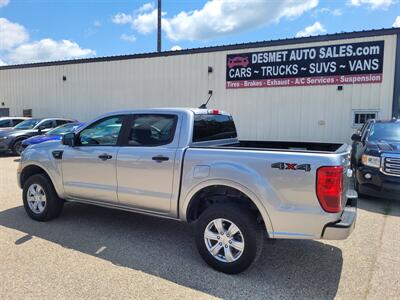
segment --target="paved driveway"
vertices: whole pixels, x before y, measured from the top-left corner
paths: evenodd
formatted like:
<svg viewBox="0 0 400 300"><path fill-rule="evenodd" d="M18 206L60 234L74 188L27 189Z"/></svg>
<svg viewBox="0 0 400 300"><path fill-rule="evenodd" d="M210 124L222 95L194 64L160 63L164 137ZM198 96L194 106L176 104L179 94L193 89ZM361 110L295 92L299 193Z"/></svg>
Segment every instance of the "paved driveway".
<svg viewBox="0 0 400 300"><path fill-rule="evenodd" d="M266 241L262 256L254 268L235 277L216 272L205 265L195 249L191 227L185 224L125 212L78 204L67 203L61 217L48 223L35 222L27 217L21 204L21 193L16 184L17 157L0 157L0 294L2 299L40 298L45 299L67 298L71 299L84 298L208 298L212 297L264 299L269 298L356 298L387 299L400 297L400 201L396 202L377 199L359 200L359 213L356 228L351 237L344 241L298 241L284 240Z"/></svg>

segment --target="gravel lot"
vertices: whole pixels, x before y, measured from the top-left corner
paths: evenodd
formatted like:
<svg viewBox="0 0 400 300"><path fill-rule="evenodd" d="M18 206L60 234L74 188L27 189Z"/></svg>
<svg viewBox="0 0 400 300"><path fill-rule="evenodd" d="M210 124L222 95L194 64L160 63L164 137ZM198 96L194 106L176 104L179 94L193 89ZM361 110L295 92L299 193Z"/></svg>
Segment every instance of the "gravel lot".
<svg viewBox="0 0 400 300"><path fill-rule="evenodd" d="M78 204L66 204L61 217L48 223L35 222L27 217L22 206L21 193L16 183L17 157L2 156L0 163L0 298L5 299L40 298L44 299L113 298L226 298L322 298L326 299L337 298L351 299L358 298L385 299L400 298L400 200L396 202L379 199L360 199L356 230L347 241L296 241L284 240L266 241L262 256L254 268L237 276L231 276L216 272L205 265L195 249L191 227L185 224L125 212Z"/></svg>

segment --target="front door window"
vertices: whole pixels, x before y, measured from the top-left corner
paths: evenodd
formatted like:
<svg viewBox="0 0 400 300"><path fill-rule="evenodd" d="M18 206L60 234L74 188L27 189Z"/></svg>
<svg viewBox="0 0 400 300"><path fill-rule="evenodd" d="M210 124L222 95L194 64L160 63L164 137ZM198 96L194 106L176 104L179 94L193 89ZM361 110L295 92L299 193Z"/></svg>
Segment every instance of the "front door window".
<svg viewBox="0 0 400 300"><path fill-rule="evenodd" d="M79 142L80 146L113 146L117 145L118 139L119 134L122 126L123 116L113 116L101 120L97 122L80 132L79 137Z"/></svg>

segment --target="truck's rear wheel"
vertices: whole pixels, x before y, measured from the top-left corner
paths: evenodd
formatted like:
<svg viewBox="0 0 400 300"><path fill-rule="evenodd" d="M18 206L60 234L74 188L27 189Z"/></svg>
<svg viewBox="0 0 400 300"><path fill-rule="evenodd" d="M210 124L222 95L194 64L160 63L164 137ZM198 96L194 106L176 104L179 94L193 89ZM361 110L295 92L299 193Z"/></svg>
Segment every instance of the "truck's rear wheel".
<svg viewBox="0 0 400 300"><path fill-rule="evenodd" d="M63 200L59 198L49 178L42 174L38 174L32 176L27 179L23 187L23 199L24 207L28 215L33 219L40 221L47 221L52 219L58 216L61 212L63 208Z"/></svg>
<svg viewBox="0 0 400 300"><path fill-rule="evenodd" d="M236 274L246 270L261 253L263 242L263 232L256 220L256 216L247 209L237 205L227 204L217 204L211 206L202 213L196 223L196 244L199 252L202 257L210 266L219 271L230 274Z"/></svg>

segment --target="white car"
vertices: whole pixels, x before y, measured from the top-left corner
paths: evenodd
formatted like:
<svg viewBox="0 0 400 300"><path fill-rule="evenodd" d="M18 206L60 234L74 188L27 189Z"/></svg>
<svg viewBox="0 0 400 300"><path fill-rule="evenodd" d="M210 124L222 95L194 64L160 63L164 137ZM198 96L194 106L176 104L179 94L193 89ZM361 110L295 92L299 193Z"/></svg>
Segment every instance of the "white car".
<svg viewBox="0 0 400 300"><path fill-rule="evenodd" d="M11 128L15 126L23 121L24 121L30 118L24 117L0 117L0 130L5 129Z"/></svg>

